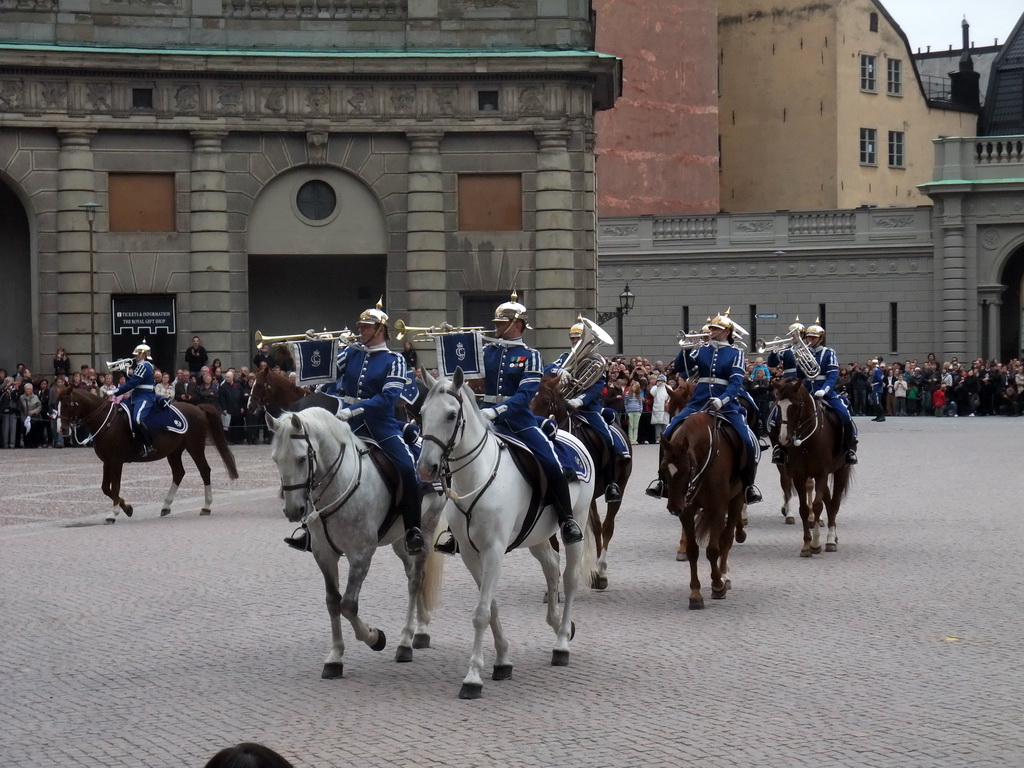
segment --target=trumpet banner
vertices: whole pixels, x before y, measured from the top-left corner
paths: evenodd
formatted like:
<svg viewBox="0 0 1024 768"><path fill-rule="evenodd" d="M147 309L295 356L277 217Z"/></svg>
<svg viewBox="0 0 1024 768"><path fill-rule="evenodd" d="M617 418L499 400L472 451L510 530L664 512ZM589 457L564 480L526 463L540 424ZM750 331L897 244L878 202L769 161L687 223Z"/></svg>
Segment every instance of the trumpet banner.
<svg viewBox="0 0 1024 768"><path fill-rule="evenodd" d="M475 379L484 377L483 348L482 334L477 332L439 334L435 339L439 371L444 376L451 377L457 368L461 367L466 379Z"/></svg>
<svg viewBox="0 0 1024 768"><path fill-rule="evenodd" d="M288 342L294 360L297 377L297 383L301 386L317 385L336 382L336 365L338 350L338 340L303 340L295 342Z"/></svg>

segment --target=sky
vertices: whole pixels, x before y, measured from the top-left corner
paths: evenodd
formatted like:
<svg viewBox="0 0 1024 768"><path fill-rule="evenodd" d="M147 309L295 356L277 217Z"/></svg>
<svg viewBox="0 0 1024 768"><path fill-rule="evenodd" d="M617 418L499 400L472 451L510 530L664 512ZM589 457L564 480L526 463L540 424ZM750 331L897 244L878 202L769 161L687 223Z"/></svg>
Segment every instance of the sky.
<svg viewBox="0 0 1024 768"><path fill-rule="evenodd" d="M995 37L1003 45L1024 11L1024 2L1020 0L881 0L882 4L907 35L913 52L920 48L923 53L930 44L932 51L948 49L951 43L956 50L961 47L961 24L965 15L970 25L970 37L975 46L980 47L993 45Z"/></svg>

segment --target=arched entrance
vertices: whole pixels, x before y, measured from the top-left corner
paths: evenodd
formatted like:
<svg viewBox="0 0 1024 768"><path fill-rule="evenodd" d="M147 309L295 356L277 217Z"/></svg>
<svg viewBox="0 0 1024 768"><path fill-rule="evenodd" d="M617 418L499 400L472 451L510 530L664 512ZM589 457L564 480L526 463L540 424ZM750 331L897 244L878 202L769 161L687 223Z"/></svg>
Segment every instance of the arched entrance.
<svg viewBox="0 0 1024 768"><path fill-rule="evenodd" d="M387 292L388 252L387 224L377 197L360 180L336 168L318 166L293 169L272 180L259 195L249 221L248 244L249 310L250 334L258 330L269 336L300 333L309 328L335 330L352 327L360 311L375 304Z"/></svg>
<svg viewBox="0 0 1024 768"><path fill-rule="evenodd" d="M1012 358L1024 358L1024 246L1020 246L1008 260L1003 269L1000 281L1006 287L1001 297L999 337L999 356L1004 362Z"/></svg>
<svg viewBox="0 0 1024 768"><path fill-rule="evenodd" d="M14 190L0 177L0 285L0 307L4 308L3 331L0 335L0 366L12 373L17 363L24 362L31 370L36 368L33 355L33 320L31 274L31 241L29 221L25 208ZM52 371L36 371L32 373L52 373Z"/></svg>

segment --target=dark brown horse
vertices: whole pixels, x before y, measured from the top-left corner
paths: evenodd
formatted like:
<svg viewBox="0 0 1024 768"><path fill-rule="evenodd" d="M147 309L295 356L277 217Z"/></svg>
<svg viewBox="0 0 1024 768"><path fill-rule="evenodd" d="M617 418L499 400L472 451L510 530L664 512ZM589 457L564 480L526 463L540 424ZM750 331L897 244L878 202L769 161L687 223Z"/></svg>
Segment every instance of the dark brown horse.
<svg viewBox="0 0 1024 768"><path fill-rule="evenodd" d="M822 551L819 539L819 524L823 508L827 512L828 528L825 551L835 552L838 548L836 517L852 478L852 467L846 464L841 444L841 427L838 417L814 398L798 378L783 379L773 383L775 398L778 405L779 444L786 448L786 468L797 494L803 526L803 545L800 553L801 557L809 557Z"/></svg>
<svg viewBox="0 0 1024 768"><path fill-rule="evenodd" d="M689 609L700 609L704 607L697 570L700 551L699 542L706 542L706 556L711 566L712 598L724 599L731 583L728 567L728 556L734 540L743 540L744 487L740 479L738 463L742 450L741 442L724 420L702 410L691 415L676 428L668 440L661 440L664 449L661 465L661 474L668 482L668 510L680 518L691 576L690 583Z"/></svg>
<svg viewBox="0 0 1024 768"><path fill-rule="evenodd" d="M210 466L205 457L206 438L210 434L232 480L238 478L235 461L225 437L219 412L211 405L174 404L187 421L187 431L183 434L166 431L153 432L154 453L144 459L139 457L127 414L115 403L84 390L68 388L60 391L58 397L58 414L68 435L89 433L96 454L103 463L102 492L111 499L115 508L106 516L106 522L114 523L119 510L131 517L134 508L120 497L120 488L123 466L127 463L155 461L166 458L172 470L172 484L163 502L161 517L169 514L171 504L185 472L182 461L183 452L188 451L200 473L204 486L204 505L199 515L209 515L212 499Z"/></svg>
<svg viewBox="0 0 1024 768"><path fill-rule="evenodd" d="M340 403L339 399L320 392L311 393L306 389L293 383L290 378L269 368L264 368L256 374L256 378L250 390L249 407L261 406L277 417L284 411L296 412L313 407L322 407L333 414L337 413Z"/></svg>
<svg viewBox="0 0 1024 768"><path fill-rule="evenodd" d="M597 504L597 498L605 492L606 476L602 469L606 461L613 461L613 456L604 456L607 451L602 437L588 426L583 418L570 412L565 399L559 390L557 377L543 380L538 393L531 403L531 411L539 416L552 418L562 430L569 432L578 438L587 448L597 469L595 480L594 497L590 507L589 521L596 546L596 568L591 574L590 586L594 589L602 590L607 588L607 551L614 533L615 519L621 505L621 500L632 471L632 461L619 461L613 469L615 483L619 486L620 494L619 500L608 502L603 522ZM616 423L609 427L620 435L624 444L629 445L629 439Z"/></svg>

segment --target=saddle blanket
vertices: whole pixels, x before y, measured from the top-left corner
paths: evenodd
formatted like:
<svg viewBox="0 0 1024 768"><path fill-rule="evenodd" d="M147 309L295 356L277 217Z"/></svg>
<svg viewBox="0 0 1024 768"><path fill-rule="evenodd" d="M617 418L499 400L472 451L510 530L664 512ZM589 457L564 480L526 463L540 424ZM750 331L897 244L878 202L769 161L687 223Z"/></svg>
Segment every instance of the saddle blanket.
<svg viewBox="0 0 1024 768"><path fill-rule="evenodd" d="M185 434L189 426L185 417L168 399L158 399L148 411L144 420L146 425L152 432L165 431L181 434ZM128 417L131 424L131 411L129 406L125 401L119 404Z"/></svg>
<svg viewBox="0 0 1024 768"><path fill-rule="evenodd" d="M592 461L589 454L584 447L567 432L559 429L554 445L556 454L562 467L574 471L581 482L590 482L594 481ZM528 452L532 453L526 444L503 433L498 436L500 440L517 445Z"/></svg>

